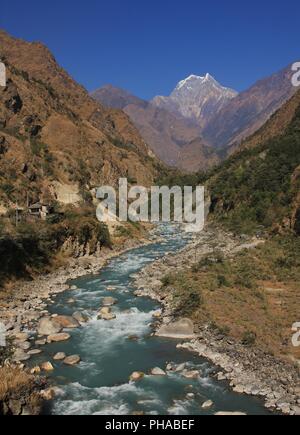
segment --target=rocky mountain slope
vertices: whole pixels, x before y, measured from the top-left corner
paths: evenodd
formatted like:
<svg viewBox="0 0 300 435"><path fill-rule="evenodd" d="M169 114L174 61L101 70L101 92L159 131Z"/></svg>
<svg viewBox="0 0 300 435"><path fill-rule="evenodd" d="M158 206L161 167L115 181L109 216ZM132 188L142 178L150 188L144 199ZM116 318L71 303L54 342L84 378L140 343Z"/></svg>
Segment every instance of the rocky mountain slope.
<svg viewBox="0 0 300 435"><path fill-rule="evenodd" d="M213 146L219 148L229 146L235 144L237 147L241 141L259 129L269 118L278 109L294 94L296 88L292 86L291 81L292 72L290 66L283 70L269 77L263 79L254 84L251 88L241 93L231 100L209 120L202 133L204 138Z"/></svg>
<svg viewBox="0 0 300 435"><path fill-rule="evenodd" d="M192 75L178 83L176 87L169 97L165 97L157 96L151 102L158 107L163 108L173 113L179 114L184 117L193 121L203 129L210 120L212 116L219 112L232 98L236 97L237 92L231 89L222 86L209 74L207 74L203 77Z"/></svg>
<svg viewBox="0 0 300 435"><path fill-rule="evenodd" d="M124 112L105 108L93 100L82 86L77 84L56 62L53 56L45 46L39 43L29 43L12 37L0 30L0 57L7 67L7 87L0 87L0 203L2 211L17 201L20 207L28 201L44 200L45 198L58 199L58 190L70 192L68 203L88 195L91 188L104 184L115 184L120 176L125 176L144 185L149 185L160 173L163 168Z"/></svg>
<svg viewBox="0 0 300 435"><path fill-rule="evenodd" d="M91 94L96 100L107 107L123 109L137 128L145 141L155 153L159 157L168 165L175 166L187 171L203 169L215 163L218 159L214 152L201 139L201 128L193 121L185 118L179 113L173 113L136 97L121 89L108 85L97 90Z"/></svg>

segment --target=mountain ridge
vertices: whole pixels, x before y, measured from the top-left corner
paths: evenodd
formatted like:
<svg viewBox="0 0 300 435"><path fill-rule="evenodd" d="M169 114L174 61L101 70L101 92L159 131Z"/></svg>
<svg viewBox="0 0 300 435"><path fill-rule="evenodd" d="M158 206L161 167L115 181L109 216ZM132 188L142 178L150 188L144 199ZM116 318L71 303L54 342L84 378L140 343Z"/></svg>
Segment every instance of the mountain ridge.
<svg viewBox="0 0 300 435"><path fill-rule="evenodd" d="M158 96L151 100L153 104L189 119L200 125L201 129L205 127L213 113L218 112L221 108L225 106L228 101L236 96L237 92L229 88L224 87L219 83L208 73L204 76L198 76L193 74L178 83L175 88L168 97L162 96Z"/></svg>
<svg viewBox="0 0 300 435"><path fill-rule="evenodd" d="M232 146L234 144L238 145L262 126L285 102L289 100L296 91L291 82L292 74L291 65L280 71L262 79L253 84L250 88L242 92L234 98L216 114L212 117L202 133L204 138L213 146L217 148Z"/></svg>
<svg viewBox="0 0 300 435"><path fill-rule="evenodd" d="M1 207L9 208L13 203L26 204L27 196L31 202L45 198L56 200L60 198L57 185L78 190L77 198L89 197L91 189L103 184L117 185L119 177L126 177L145 185L151 184L164 167L146 144L125 113L121 110L105 108L93 100L82 86L77 84L56 62L50 51L42 43L30 43L10 36L4 31L0 31L0 55L6 65L7 75L7 86L0 89L0 139L1 143L0 200Z"/></svg>
<svg viewBox="0 0 300 435"><path fill-rule="evenodd" d="M201 129L193 121L186 119L179 114L172 113L167 110L159 108L154 105L139 98L120 88L109 85L105 86L91 93L92 97L101 103L108 107L119 107L128 115L141 134L144 139L159 158L161 158L167 165L180 167L181 169L189 171L192 166L187 154L183 162L181 158L184 148L197 140L198 155L203 157L197 160L196 167L193 159L193 167L202 168L209 166L214 163L217 158L211 149L212 160L211 158L204 159L204 148L209 148L201 139ZM210 152L206 155L210 156Z"/></svg>
<svg viewBox="0 0 300 435"><path fill-rule="evenodd" d="M221 85L208 73L203 76L191 75L177 84L169 97L165 96L155 97L149 102L142 100L119 88L109 87L100 88L95 94L99 101L112 107L117 106L126 112L145 140L159 157L167 164L189 172L210 168L239 148L243 142L263 126L282 105L291 98L295 91L291 81L292 73L290 65L276 73L258 81L248 89L238 94L234 91ZM122 94L117 97L113 95L118 94ZM161 123L157 122L160 117ZM214 94L216 88L218 93Z"/></svg>

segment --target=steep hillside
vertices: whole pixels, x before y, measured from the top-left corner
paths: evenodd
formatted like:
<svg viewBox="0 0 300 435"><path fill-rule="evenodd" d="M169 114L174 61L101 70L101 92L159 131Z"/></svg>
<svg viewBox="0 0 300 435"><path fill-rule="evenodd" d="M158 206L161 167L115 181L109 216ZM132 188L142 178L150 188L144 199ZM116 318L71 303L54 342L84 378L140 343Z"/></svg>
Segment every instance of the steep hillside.
<svg viewBox="0 0 300 435"><path fill-rule="evenodd" d="M295 115L296 111L300 104L300 94L298 91L296 94L277 111L276 111L264 125L251 136L247 138L239 145L235 144L229 148L230 153L237 152L243 149L252 148L273 138L282 134L286 129L291 122Z"/></svg>
<svg viewBox="0 0 300 435"><path fill-rule="evenodd" d="M259 81L247 90L241 93L230 101L218 112L212 117L206 126L203 131L203 137L213 146L219 148L232 145L236 142L238 146L240 142L259 129L269 118L278 109L294 94L296 88L292 86L291 81L292 73L290 66L285 69L271 76Z"/></svg>
<svg viewBox="0 0 300 435"><path fill-rule="evenodd" d="M154 156L124 112L117 110L109 110L96 103L81 86L76 83L57 63L47 48L39 43L30 43L10 37L6 32L0 31L0 55L6 66L8 79L6 88L0 88L0 204L3 210L16 202L21 206L25 205L27 200L59 199L58 190L76 193L69 196L69 202L74 202L73 197L86 197L93 187L103 184L115 184L120 176L126 176L131 180L148 186L160 172L163 166Z"/></svg>
<svg viewBox="0 0 300 435"><path fill-rule="evenodd" d="M271 228L276 232L293 231L300 234L300 123L300 90L296 95L276 113L270 121L255 135L246 142L243 149L235 154L217 169L209 181L212 200L211 211L215 217L227 224L233 229L247 231L258 227Z"/></svg>
<svg viewBox="0 0 300 435"><path fill-rule="evenodd" d="M184 171L193 172L202 171L206 171L220 163L221 159L220 158L213 148L205 144L201 138L197 138L192 141L181 148L179 155L177 167Z"/></svg>

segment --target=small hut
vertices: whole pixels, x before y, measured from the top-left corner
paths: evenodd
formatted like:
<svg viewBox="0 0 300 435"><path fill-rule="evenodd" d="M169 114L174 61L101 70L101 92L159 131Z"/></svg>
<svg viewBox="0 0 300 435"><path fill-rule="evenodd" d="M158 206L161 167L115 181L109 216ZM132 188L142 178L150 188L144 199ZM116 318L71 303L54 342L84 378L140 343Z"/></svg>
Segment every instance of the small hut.
<svg viewBox="0 0 300 435"><path fill-rule="evenodd" d="M29 215L39 218L43 220L47 220L46 219L49 214L51 214L51 207L47 204L42 203L38 202L29 206L28 209Z"/></svg>

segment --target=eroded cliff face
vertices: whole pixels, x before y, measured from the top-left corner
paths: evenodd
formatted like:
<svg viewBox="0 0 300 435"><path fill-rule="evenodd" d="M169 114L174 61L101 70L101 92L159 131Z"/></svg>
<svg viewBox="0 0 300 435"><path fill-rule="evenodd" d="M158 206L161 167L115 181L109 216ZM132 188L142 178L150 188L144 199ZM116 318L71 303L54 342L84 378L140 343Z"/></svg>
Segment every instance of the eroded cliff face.
<svg viewBox="0 0 300 435"><path fill-rule="evenodd" d="M25 203L27 196L32 200L45 197L57 198L56 183L72 186L79 194L101 184L116 184L121 176L144 185L150 185L162 169L161 163L157 160L125 113L119 110L105 109L90 97L83 87L77 84L57 63L47 48L39 43L30 43L13 38L1 30L0 35L0 57L6 66L7 76L7 86L0 88L0 200L1 206L8 206L17 200L20 206Z"/></svg>

